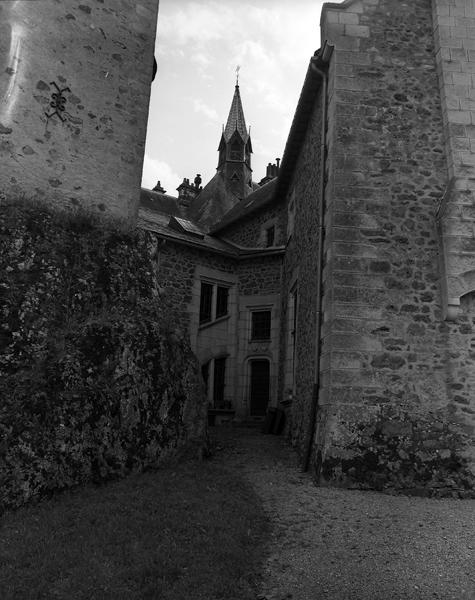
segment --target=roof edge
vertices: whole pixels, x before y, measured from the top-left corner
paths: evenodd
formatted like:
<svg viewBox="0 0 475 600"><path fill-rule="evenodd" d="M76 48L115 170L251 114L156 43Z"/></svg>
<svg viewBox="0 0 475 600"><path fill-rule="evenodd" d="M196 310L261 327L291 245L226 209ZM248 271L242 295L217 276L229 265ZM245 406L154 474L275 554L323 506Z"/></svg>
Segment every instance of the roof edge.
<svg viewBox="0 0 475 600"><path fill-rule="evenodd" d="M226 216L224 214L221 220L211 226L209 233L213 235L220 232L233 225L241 219L246 218L250 215L271 203L274 199L275 195L275 190L266 200L256 205L251 205L248 209L244 214L239 214L229 220L222 223ZM265 186L261 186L252 191L251 194L257 192ZM263 185L269 185L275 181L275 177L265 184Z"/></svg>
<svg viewBox="0 0 475 600"><path fill-rule="evenodd" d="M322 6L320 22L320 25L322 25L325 16L326 10L330 9L331 10L344 10L356 2L361 0L345 0L339 3L333 2L324 2Z"/></svg>
<svg viewBox="0 0 475 600"><path fill-rule="evenodd" d="M304 140L302 134L306 129L307 123L314 106L314 100L316 92L320 89L324 74L327 70L333 52L334 46L329 44L325 41L321 48L315 52L313 57L311 57L294 116L283 154L274 198L278 201L280 197L284 197L288 189L299 154Z"/></svg>
<svg viewBox="0 0 475 600"><path fill-rule="evenodd" d="M175 237L172 232L170 234L160 231L155 231L152 227L148 228L146 223L141 223L136 228L150 232L164 240L201 250L207 252L209 252L237 260L251 259L266 256L279 256L285 253L286 246L278 246L270 248L244 248L226 240L219 240L231 246L229 251L208 246L204 240L200 243L191 239L187 240Z"/></svg>

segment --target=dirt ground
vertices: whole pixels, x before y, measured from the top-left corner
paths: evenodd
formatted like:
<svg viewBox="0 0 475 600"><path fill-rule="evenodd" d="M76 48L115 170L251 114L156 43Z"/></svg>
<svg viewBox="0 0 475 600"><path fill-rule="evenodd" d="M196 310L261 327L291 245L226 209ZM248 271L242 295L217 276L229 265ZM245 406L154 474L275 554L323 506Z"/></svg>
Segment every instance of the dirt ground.
<svg viewBox="0 0 475 600"><path fill-rule="evenodd" d="M310 476L299 471L294 453L282 437L262 434L256 429L223 426L211 428L211 436L219 445L214 459L234 468L250 482L260 497L274 526L262 575L262 587L257 600L475 600L475 500L431 499L388 495L315 486Z"/></svg>

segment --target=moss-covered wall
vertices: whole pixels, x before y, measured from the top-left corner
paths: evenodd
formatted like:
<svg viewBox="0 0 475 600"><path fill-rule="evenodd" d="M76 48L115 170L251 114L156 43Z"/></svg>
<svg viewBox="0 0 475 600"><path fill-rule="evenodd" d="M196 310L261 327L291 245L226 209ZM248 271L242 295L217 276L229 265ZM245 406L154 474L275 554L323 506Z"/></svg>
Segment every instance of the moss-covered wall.
<svg viewBox="0 0 475 600"><path fill-rule="evenodd" d="M189 348L187 334L176 328L177 321L168 311L164 316L159 292L160 286L151 263L149 234L120 231L94 224L91 217L59 215L24 203L10 203L2 198L0 218L0 507L13 507L49 492L91 480L96 481L121 476L131 471L155 467L168 457L190 446L201 445L205 436L206 408L195 358Z"/></svg>

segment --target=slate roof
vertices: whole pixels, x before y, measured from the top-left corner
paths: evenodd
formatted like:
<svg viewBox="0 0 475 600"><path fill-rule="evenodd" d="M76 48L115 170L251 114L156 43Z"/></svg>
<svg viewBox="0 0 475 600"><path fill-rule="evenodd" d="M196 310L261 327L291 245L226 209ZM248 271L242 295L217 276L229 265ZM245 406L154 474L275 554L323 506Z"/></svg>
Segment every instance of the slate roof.
<svg viewBox="0 0 475 600"><path fill-rule="evenodd" d="M274 178L263 186L259 187L245 198L239 202L225 214L221 220L217 222L212 226L211 231L214 234L224 229L231 224L240 219L271 203L274 197L274 196L278 179Z"/></svg>
<svg viewBox="0 0 475 600"><path fill-rule="evenodd" d="M226 187L225 179L221 172L217 172L214 176L203 189L197 198L191 204L188 214L188 218L198 223L206 228L217 222L230 210L238 203L240 199Z"/></svg>
<svg viewBox="0 0 475 600"><path fill-rule="evenodd" d="M157 233L163 239L168 239L178 243L207 251L216 252L222 255L239 260L243 260L257 258L264 256L277 256L282 255L285 251L285 246L279 246L267 248L250 248L241 246L221 239L205 233L194 225L191 232L184 229L181 231L175 227L174 221L179 222L177 218L158 213L152 210L141 208L139 210L137 227ZM185 224L191 222L181 219L180 223ZM200 235L196 235L196 231L200 231Z"/></svg>
<svg viewBox="0 0 475 600"><path fill-rule="evenodd" d="M169 227L170 217L166 215L157 213L152 210L140 207L139 211L137 224L140 228L157 233L162 237L205 250L213 250L231 257L237 257L239 254L239 249L234 245L213 237L203 232L202 237L189 233L181 232Z"/></svg>
<svg viewBox="0 0 475 600"><path fill-rule="evenodd" d="M141 188L140 199L140 207L141 207L162 213L175 216L181 216L181 213L177 198L169 195L144 188Z"/></svg>
<svg viewBox="0 0 475 600"><path fill-rule="evenodd" d="M247 129L238 85L236 85L234 94L230 110L225 128L223 134L227 143L230 140L236 129L245 143L249 137Z"/></svg>

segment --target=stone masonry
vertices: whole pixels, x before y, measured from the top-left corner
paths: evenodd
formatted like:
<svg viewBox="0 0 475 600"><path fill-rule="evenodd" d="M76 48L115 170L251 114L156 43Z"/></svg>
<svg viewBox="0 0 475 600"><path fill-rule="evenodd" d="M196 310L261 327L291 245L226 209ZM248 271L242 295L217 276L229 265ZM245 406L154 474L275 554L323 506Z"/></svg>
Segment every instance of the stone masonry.
<svg viewBox="0 0 475 600"><path fill-rule="evenodd" d="M281 299L281 321L287 325L281 329L281 347L279 377L279 400L285 400L291 393L293 400L289 433L291 441L297 448L301 457L305 454L305 447L308 442L308 434L314 390L317 353L316 338L317 316L315 312L317 301L317 283L320 258L318 254L319 237L321 233L318 218L318 205L322 174L319 167L321 158L321 142L323 110L323 93L321 89L317 95L297 164L294 171L287 199L287 205L294 201L295 221L293 232L287 229L287 246L284 260ZM297 321L293 339L289 335L289 331L292 327L292 318L289 314L293 287L297 294ZM295 364L292 368L295 375L289 374L287 367L294 351L293 344L295 344Z"/></svg>
<svg viewBox="0 0 475 600"><path fill-rule="evenodd" d="M460 298L475 287L475 266L473 262L473 252L474 248L473 233L475 214L473 205L475 188L475 1L471 0L449 3L438 0L433 3L433 16L436 57L439 75L449 184L438 211L438 219L442 240L442 252L444 311L450 319L456 317L460 309Z"/></svg>
<svg viewBox="0 0 475 600"><path fill-rule="evenodd" d="M3 192L19 194L65 205L65 198L70 207L79 206L119 218L135 219L138 206L153 63L153 53L158 5L158 0L22 0L14 1L8 0L0 3L0 183Z"/></svg>
<svg viewBox="0 0 475 600"><path fill-rule="evenodd" d="M388 489L437 489L447 484L447 472L458 472L451 484L455 493L463 493L471 484L470 468L475 465L473 382L473 300L464 303L459 321L446 322L447 300L474 289L467 276L456 292L451 291L454 277L475 263L473 232L469 226L473 197L473 95L473 1L387 0L348 0L342 4L326 3L322 16L322 39L335 46L328 72L327 180L325 189L326 227L322 345L318 415L313 460L318 476L338 482ZM439 248L445 243L446 265L441 264ZM462 256L465 262L457 265L455 255ZM441 293L444 280L449 292ZM440 206L448 208L441 216Z"/></svg>

